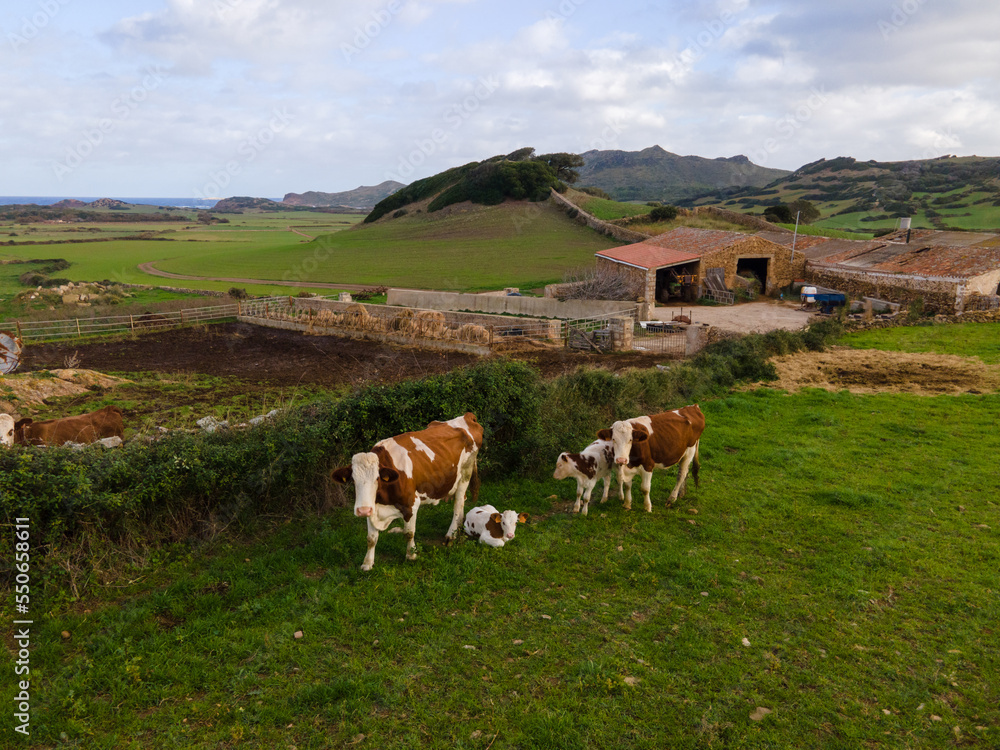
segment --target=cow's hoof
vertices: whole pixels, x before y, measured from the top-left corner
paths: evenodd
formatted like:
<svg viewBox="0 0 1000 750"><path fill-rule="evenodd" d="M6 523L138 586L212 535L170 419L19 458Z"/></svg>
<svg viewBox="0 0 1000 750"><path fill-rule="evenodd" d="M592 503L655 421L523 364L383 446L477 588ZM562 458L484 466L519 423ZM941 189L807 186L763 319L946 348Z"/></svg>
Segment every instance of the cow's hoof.
<svg viewBox="0 0 1000 750"><path fill-rule="evenodd" d="M417 559L417 554L415 553L409 553L405 556L407 560L412 561Z"/></svg>
<svg viewBox="0 0 1000 750"><path fill-rule="evenodd" d="M363 564L360 568L363 572L367 572L371 570L373 566L374 565L365 565Z"/></svg>

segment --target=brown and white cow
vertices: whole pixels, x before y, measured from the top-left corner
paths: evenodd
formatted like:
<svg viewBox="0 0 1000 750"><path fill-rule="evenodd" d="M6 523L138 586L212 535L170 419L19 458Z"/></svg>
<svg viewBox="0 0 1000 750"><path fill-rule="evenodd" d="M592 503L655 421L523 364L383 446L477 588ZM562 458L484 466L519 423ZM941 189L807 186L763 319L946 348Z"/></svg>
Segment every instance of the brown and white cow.
<svg viewBox="0 0 1000 750"><path fill-rule="evenodd" d="M500 512L492 505L474 507L467 515L464 525L465 532L471 537L478 538L480 542L495 547L502 547L508 542L514 539L517 525L527 523L529 516L525 513L519 513L513 510L507 510Z"/></svg>
<svg viewBox="0 0 1000 750"><path fill-rule="evenodd" d="M641 472L645 511L652 512L650 496L652 473L655 468L667 468L679 463L678 480L666 503L668 507L684 493L689 467L698 485L700 438L705 426L705 418L698 405L691 405L672 411L615 422L610 429L598 431L598 438L612 441L615 461L620 473L629 468L636 468Z"/></svg>
<svg viewBox="0 0 1000 750"><path fill-rule="evenodd" d="M14 444L42 446L60 446L67 442L84 443L91 443L104 438L115 437L124 438L124 431L122 413L118 406L108 405L96 411L86 414L36 422L30 418L24 418L16 422L14 428Z"/></svg>
<svg viewBox="0 0 1000 750"><path fill-rule="evenodd" d="M366 518L368 526L367 551L361 568L366 571L372 568L380 530L384 531L397 519L402 519L407 542L407 559L416 559L414 538L417 513L421 505L437 505L441 500L454 497L453 519L446 535L450 542L463 522L466 490L471 487L473 502L478 498L479 483L477 455L483 444L483 429L471 411L462 416L445 422L433 422L424 430L406 433L377 442L372 451L354 454L351 465L334 470L331 478L340 483L354 482L356 497L354 512L356 516Z"/></svg>
<svg viewBox="0 0 1000 750"><path fill-rule="evenodd" d="M613 444L610 440L597 439L580 453L563 452L558 457L553 477L558 480L573 477L577 483L576 502L571 512L587 515L592 492L600 480L604 480L603 495L600 502L605 503L608 499L613 475L618 479L618 495L623 499L625 508L631 508L631 497L632 481L638 470L627 466L620 472L616 472Z"/></svg>
<svg viewBox="0 0 1000 750"><path fill-rule="evenodd" d="M11 415L4 413L0 413L0 446L7 447L14 444L15 422Z"/></svg>

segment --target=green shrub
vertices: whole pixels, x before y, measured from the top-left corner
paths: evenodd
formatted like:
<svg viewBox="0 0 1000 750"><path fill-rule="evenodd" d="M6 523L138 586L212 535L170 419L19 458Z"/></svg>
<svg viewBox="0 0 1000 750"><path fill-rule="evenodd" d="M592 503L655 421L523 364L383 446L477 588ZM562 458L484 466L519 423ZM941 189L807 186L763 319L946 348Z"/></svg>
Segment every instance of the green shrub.
<svg viewBox="0 0 1000 750"><path fill-rule="evenodd" d="M659 206L653 209L650 213L650 219L654 222L671 221L677 217L679 211L677 207L672 205L667 205L665 206Z"/></svg>

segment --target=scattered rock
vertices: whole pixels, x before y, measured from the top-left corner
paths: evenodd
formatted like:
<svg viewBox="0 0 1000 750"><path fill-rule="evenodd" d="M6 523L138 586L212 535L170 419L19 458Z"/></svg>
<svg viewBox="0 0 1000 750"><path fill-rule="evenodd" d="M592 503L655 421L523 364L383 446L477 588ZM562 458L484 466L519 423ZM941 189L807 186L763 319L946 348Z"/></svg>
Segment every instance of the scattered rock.
<svg viewBox="0 0 1000 750"><path fill-rule="evenodd" d="M303 631L299 630L294 633L294 637L295 639L299 639L303 638L304 634Z"/></svg>

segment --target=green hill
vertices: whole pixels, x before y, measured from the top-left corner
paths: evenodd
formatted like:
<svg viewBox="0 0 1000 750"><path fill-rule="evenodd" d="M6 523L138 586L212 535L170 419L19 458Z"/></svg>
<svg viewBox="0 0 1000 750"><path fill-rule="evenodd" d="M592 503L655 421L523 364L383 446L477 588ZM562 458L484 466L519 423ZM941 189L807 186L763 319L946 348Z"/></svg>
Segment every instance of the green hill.
<svg viewBox="0 0 1000 750"><path fill-rule="evenodd" d="M786 170L758 167L743 155L726 158L710 159L697 156L680 156L667 151L656 145L637 152L592 150L582 154L585 163L579 170L579 184L601 188L618 201L647 201L654 200L672 203L720 188L735 186L763 186L790 173Z"/></svg>
<svg viewBox="0 0 1000 750"><path fill-rule="evenodd" d="M534 149L526 147L505 156L501 155L479 162L472 162L414 182L380 201L365 220L368 224L388 215L397 218L406 214L410 205L429 200L423 208L432 213L450 205L466 201L482 205L497 205L507 200L543 201L548 198L553 188L565 189L558 176L559 168L551 165L555 157L579 158L568 154L534 155Z"/></svg>
<svg viewBox="0 0 1000 750"><path fill-rule="evenodd" d="M945 157L935 159L897 162L858 161L848 156L810 163L764 187L729 188L712 191L680 203L685 206L712 205L743 212L760 213L767 207L802 199L812 202L821 212L821 218L812 223L821 226L871 231L895 226L901 217L912 217L913 226L940 229L991 230L1000 228L1000 157Z"/></svg>
<svg viewBox="0 0 1000 750"><path fill-rule="evenodd" d="M284 196L282 203L286 205L316 207L346 207L370 210L380 201L405 186L403 183L388 180L374 186L360 186L354 190L332 193L313 191L308 191L302 194L289 193Z"/></svg>

